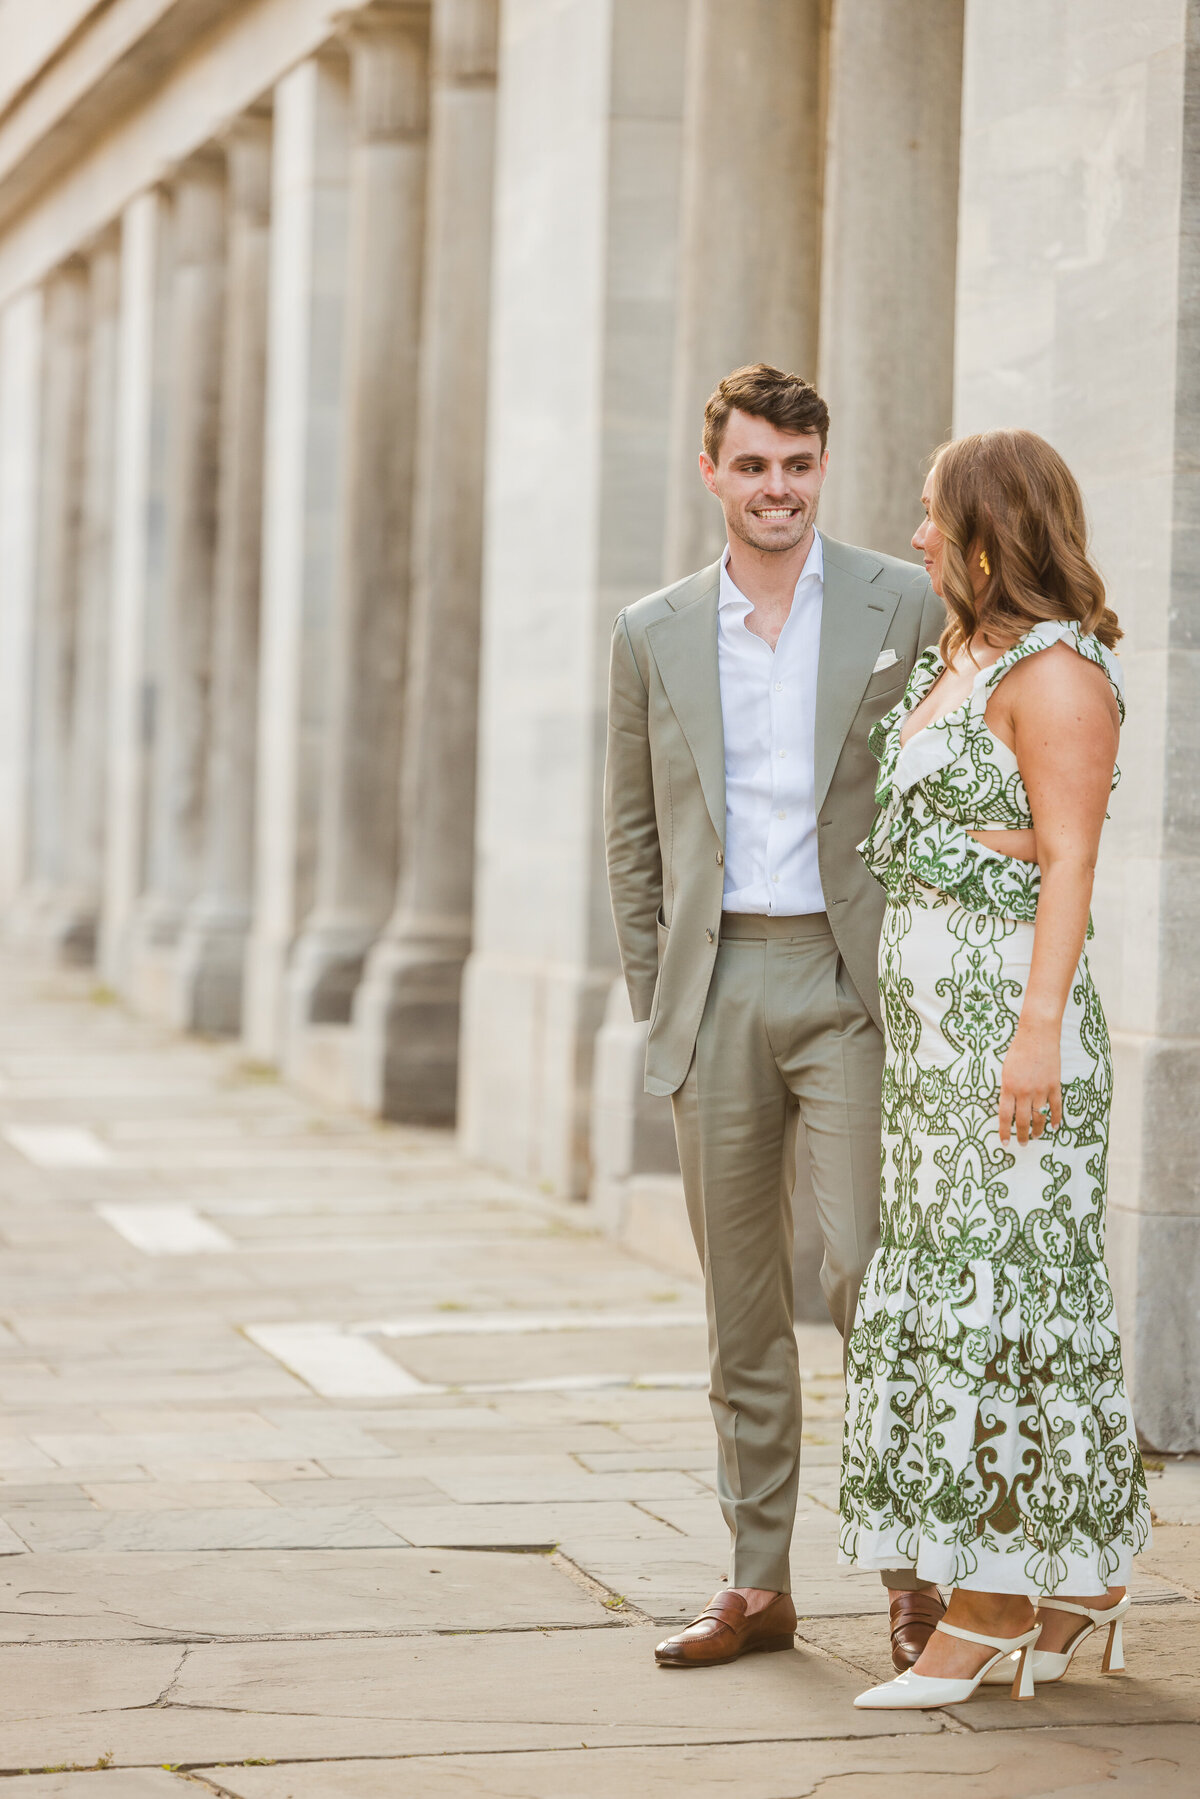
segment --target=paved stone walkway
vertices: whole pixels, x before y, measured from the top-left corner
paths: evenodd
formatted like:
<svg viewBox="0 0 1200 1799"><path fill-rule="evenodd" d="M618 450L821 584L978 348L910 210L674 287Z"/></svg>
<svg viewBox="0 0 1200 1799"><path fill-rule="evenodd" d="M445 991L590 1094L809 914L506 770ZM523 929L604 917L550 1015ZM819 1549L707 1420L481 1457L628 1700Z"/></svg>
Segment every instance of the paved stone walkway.
<svg viewBox="0 0 1200 1799"><path fill-rule="evenodd" d="M840 1357L832 1330L802 1328L809 1417L795 1555L798 1651L691 1676L655 1670L650 1652L663 1627L691 1615L718 1584L726 1545L714 1495L699 1293L573 1226L561 1210L459 1161L445 1135L383 1128L319 1111L225 1049L180 1040L126 1017L83 978L26 970L9 959L0 966L0 1769L13 1799L157 1799L193 1791L251 1799L553 1799L735 1794L741 1799L938 1799L1195 1793L1200 1746L1200 1468L1174 1461L1153 1475L1158 1540L1140 1567L1124 1679L1102 1679L1090 1648L1078 1675L1020 1708L998 1692L930 1717L857 1714L849 1701L868 1678L886 1673L880 1586L834 1567Z"/></svg>

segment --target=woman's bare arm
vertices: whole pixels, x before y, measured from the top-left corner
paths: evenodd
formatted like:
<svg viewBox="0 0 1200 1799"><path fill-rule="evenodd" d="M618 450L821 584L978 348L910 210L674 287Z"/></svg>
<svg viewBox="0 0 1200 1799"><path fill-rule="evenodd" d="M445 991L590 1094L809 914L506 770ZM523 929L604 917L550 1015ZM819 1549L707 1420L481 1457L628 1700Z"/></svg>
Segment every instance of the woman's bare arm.
<svg viewBox="0 0 1200 1799"><path fill-rule="evenodd" d="M1031 969L1018 1027L1004 1063L999 1108L999 1136L1006 1143L1013 1128L1022 1144L1062 1121L1060 1033L1067 1000L1085 938L1097 857L1119 738L1119 713L1105 672L1064 645L1055 645L1018 664L1002 682L1005 705L993 728L1007 739L1009 731L1030 803L1041 880Z"/></svg>

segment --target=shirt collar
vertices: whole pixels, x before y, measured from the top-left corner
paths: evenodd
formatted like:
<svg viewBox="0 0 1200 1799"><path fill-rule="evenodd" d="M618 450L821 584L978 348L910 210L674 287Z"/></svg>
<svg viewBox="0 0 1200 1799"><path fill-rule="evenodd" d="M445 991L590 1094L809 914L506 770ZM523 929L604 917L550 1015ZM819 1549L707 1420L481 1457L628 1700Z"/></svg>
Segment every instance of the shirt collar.
<svg viewBox="0 0 1200 1799"><path fill-rule="evenodd" d="M720 610L737 606L747 613L753 609L751 603L735 584L729 572L730 547L727 543L721 559L719 605ZM795 593L807 582L814 581L823 582L823 547L820 532L814 530L812 545L796 584Z"/></svg>

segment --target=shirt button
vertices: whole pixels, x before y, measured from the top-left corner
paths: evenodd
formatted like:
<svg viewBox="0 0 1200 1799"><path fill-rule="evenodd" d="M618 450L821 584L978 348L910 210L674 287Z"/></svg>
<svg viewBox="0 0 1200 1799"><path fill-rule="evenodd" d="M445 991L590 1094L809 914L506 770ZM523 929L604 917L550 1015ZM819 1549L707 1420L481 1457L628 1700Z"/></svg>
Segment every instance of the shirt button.
<svg viewBox="0 0 1200 1799"><path fill-rule="evenodd" d="M783 683L778 681L775 685L775 691L779 692L783 690Z"/></svg>
<svg viewBox="0 0 1200 1799"><path fill-rule="evenodd" d="M785 810L779 810L777 813L778 818L782 820L786 818L787 815Z"/></svg>
<svg viewBox="0 0 1200 1799"><path fill-rule="evenodd" d="M780 878L778 874L772 875L772 880L774 884L779 884Z"/></svg>
<svg viewBox="0 0 1200 1799"><path fill-rule="evenodd" d="M779 759L786 759L786 751L782 749L778 752Z"/></svg>
<svg viewBox="0 0 1200 1799"><path fill-rule="evenodd" d="M709 945L715 942L714 934L711 928L706 928L705 935Z"/></svg>

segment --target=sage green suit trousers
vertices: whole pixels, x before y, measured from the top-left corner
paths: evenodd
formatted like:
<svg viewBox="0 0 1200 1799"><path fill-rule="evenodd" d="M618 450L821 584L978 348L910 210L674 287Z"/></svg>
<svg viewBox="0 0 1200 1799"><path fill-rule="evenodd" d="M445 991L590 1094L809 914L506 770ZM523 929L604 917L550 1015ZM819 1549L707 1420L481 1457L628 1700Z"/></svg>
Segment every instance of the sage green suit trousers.
<svg viewBox="0 0 1200 1799"><path fill-rule="evenodd" d="M792 1197L798 1117L804 1120L824 1253L820 1282L833 1320L845 1340L853 1324L859 1289L879 1232L881 1032L846 972L826 914L787 918L724 914L713 973L690 1071L673 1098L675 1127L691 1228L704 1269L710 1346L711 1403L719 1441L718 1491L733 1545L729 1585L790 1591L789 1552L798 1492L802 1412L792 1293ZM911 1569L885 1573L885 1584L899 1589L918 1585Z"/></svg>

